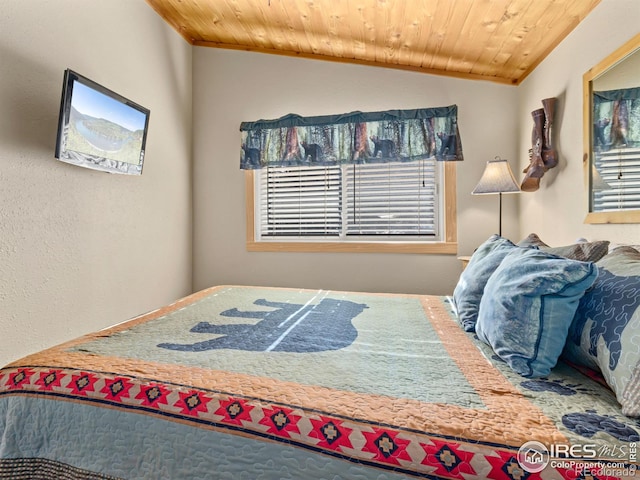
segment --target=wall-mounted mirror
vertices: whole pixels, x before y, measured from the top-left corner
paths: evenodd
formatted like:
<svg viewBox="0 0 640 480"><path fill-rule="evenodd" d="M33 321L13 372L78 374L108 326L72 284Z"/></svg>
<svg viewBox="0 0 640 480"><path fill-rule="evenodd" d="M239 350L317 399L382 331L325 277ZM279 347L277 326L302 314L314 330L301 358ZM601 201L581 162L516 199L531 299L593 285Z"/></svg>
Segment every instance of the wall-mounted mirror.
<svg viewBox="0 0 640 480"><path fill-rule="evenodd" d="M583 75L584 153L585 175L590 207L584 223L640 223L640 33Z"/></svg>

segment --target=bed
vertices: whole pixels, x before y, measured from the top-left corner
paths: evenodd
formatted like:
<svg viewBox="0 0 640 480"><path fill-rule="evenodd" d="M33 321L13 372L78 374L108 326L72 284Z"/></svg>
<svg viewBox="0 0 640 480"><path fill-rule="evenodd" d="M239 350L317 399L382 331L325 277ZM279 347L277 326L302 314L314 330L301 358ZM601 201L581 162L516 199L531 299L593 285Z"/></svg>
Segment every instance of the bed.
<svg viewBox="0 0 640 480"><path fill-rule="evenodd" d="M16 361L0 370L0 479L384 479L429 478L446 479L489 479L634 478L639 425L634 417L623 414L617 395L595 371L560 360L547 375L524 377L474 331L464 331L455 296L383 294L230 285L211 287L150 313Z"/></svg>

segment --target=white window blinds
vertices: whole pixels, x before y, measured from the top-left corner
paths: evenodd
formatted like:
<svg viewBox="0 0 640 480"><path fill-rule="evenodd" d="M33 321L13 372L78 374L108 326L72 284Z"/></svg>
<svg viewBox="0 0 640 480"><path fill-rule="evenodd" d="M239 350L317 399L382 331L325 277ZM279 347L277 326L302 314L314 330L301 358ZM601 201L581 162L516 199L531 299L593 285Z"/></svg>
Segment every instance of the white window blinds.
<svg viewBox="0 0 640 480"><path fill-rule="evenodd" d="M595 167L605 184L593 185L593 211L601 211L625 209L640 209L640 148L615 148L607 151L599 152L595 155Z"/></svg>
<svg viewBox="0 0 640 480"><path fill-rule="evenodd" d="M346 235L436 235L437 196L436 192L435 161L420 160L415 162L360 165L352 165L346 168L346 214L347 220Z"/></svg>
<svg viewBox="0 0 640 480"><path fill-rule="evenodd" d="M342 228L341 209L341 167L336 166L328 167L267 167L260 172L260 232L262 237L295 237L318 236L335 236L340 234Z"/></svg>
<svg viewBox="0 0 640 480"><path fill-rule="evenodd" d="M435 240L439 230L439 198L438 185L441 168L434 159L408 162L312 167L268 167L261 170L257 184L259 203L259 237L266 240L270 237L287 238L320 237L324 240L344 241L349 237L355 240L365 237L375 237L380 240L406 240L408 236L414 239Z"/></svg>

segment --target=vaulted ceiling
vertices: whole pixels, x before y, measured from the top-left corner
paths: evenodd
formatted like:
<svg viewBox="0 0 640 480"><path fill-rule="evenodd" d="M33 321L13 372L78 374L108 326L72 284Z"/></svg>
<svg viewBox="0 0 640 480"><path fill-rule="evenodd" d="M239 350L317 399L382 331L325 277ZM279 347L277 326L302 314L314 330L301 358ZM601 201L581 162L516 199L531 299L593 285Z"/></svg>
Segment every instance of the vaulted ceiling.
<svg viewBox="0 0 640 480"><path fill-rule="evenodd" d="M234 49L387 67L473 79L480 79L517 85L590 13L601 0L146 0L149 5L191 45Z"/></svg>

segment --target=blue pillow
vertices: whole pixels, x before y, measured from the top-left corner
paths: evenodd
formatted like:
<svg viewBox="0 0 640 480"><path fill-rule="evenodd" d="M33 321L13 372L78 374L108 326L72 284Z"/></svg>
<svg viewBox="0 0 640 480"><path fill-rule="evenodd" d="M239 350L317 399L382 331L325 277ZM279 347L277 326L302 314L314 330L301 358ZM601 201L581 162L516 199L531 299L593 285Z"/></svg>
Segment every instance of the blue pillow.
<svg viewBox="0 0 640 480"><path fill-rule="evenodd" d="M453 293L453 298L457 312L457 318L464 330L470 332L474 331L481 299L487 281L506 255L516 247L511 241L498 235L493 235L484 242L473 254L468 264L461 275Z"/></svg>
<svg viewBox="0 0 640 480"><path fill-rule="evenodd" d="M594 263L568 259L535 249L518 248L511 251L503 260L488 281L480 305L476 330L478 337L493 348L494 352L516 372L525 377L539 377L548 375L561 354L580 299L597 278L598 270Z"/></svg>

